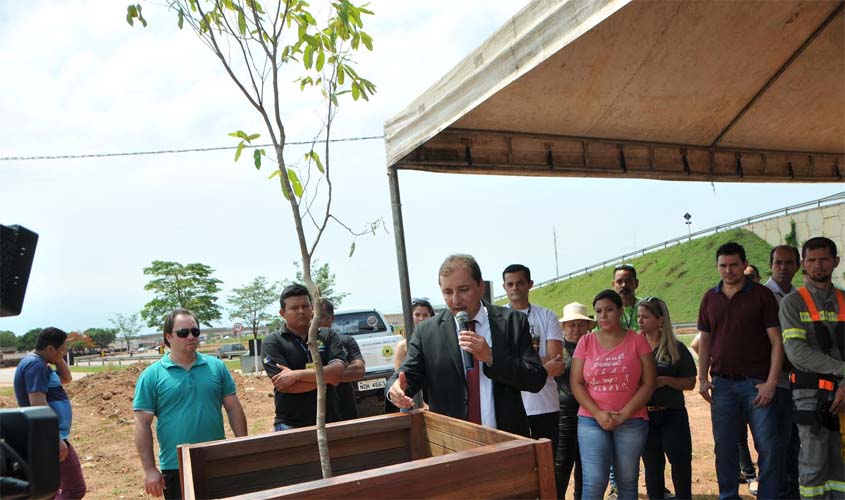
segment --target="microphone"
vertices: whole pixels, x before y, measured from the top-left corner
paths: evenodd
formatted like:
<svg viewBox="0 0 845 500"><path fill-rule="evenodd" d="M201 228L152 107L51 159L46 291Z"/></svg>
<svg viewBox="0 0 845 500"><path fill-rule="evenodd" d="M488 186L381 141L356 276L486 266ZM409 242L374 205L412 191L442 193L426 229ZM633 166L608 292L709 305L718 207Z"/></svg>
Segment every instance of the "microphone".
<svg viewBox="0 0 845 500"><path fill-rule="evenodd" d="M455 318L458 323L459 331L469 331L469 323L470 319L468 313L465 311L459 311L455 316ZM469 352L461 348L461 350L465 367L466 370L473 368L474 364L473 355Z"/></svg>

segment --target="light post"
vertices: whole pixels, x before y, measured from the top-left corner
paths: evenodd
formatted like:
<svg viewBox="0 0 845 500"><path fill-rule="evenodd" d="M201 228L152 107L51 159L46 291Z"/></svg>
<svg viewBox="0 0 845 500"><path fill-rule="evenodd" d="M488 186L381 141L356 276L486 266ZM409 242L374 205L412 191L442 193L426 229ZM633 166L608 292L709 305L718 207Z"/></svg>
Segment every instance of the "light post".
<svg viewBox="0 0 845 500"><path fill-rule="evenodd" d="M691 214L687 212L682 217L686 220L685 224L687 225L688 231L688 241L691 241Z"/></svg>

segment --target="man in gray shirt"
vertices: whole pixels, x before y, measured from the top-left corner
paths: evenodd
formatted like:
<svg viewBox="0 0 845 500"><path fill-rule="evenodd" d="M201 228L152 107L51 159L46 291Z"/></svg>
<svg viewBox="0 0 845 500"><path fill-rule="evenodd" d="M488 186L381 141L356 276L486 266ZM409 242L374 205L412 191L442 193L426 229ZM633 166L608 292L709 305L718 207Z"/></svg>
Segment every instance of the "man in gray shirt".
<svg viewBox="0 0 845 500"><path fill-rule="evenodd" d="M845 466L841 452L841 434L845 429L845 316L845 294L832 285L832 273L839 263L836 245L829 238L818 237L807 240L802 249L803 267L806 285L782 299L779 316L783 331L785 354L794 367L791 375L793 400L795 410L794 417L798 427L801 444L799 459L799 491L802 499L842 498L845 491Z"/></svg>
<svg viewBox="0 0 845 500"><path fill-rule="evenodd" d="M777 455L780 461L781 481L779 494L781 499L790 499L799 497L798 482L798 456L800 449L800 441L797 427L794 421L792 405L792 393L789 378L790 364L785 362L783 371L778 380L775 401L778 423L778 434ZM795 290L792 281L799 268L800 260L800 254L797 248L787 245L774 246L770 253L769 263L771 271L771 276L765 284L774 294L779 303L787 295Z"/></svg>

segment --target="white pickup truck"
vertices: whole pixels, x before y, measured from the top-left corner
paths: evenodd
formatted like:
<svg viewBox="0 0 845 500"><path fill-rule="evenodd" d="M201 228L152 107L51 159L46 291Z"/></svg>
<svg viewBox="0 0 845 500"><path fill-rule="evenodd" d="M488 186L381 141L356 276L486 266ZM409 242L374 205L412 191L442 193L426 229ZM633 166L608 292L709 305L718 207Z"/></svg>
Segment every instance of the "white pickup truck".
<svg viewBox="0 0 845 500"><path fill-rule="evenodd" d="M394 373L393 360L396 345L401 337L393 333L393 327L389 325L381 313L374 309L349 309L336 311L332 329L337 333L353 336L357 342L365 361L366 369L364 378L355 384L356 401L368 396L376 396L383 399L383 392L387 379Z"/></svg>

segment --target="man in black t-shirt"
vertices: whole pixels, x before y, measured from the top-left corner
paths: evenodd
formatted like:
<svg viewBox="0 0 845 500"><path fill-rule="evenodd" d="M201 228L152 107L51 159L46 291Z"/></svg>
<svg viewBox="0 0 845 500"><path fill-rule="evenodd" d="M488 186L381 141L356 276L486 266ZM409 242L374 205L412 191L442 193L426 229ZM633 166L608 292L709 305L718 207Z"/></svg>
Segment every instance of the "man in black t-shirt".
<svg viewBox="0 0 845 500"><path fill-rule="evenodd" d="M346 353L346 368L340 384L336 388L338 403L338 409L340 420L358 419L358 414L354 391L353 384L364 377L365 371L365 362L356 340L351 335L337 334ZM331 301L323 299L323 312L320 324L320 328L331 328L334 321L334 307Z"/></svg>
<svg viewBox="0 0 845 500"><path fill-rule="evenodd" d="M262 345L262 355L265 371L272 380L275 391L275 416L274 427L276 431L316 424L316 377L313 360L307 346L307 336L313 312L310 294L304 286L294 283L283 290L280 299L280 314L286 320L282 330L268 335ZM317 343L323 365L326 385L326 422L338 421L337 398L334 386L339 383L345 371L346 355L338 335L330 329L321 329L318 333Z"/></svg>

